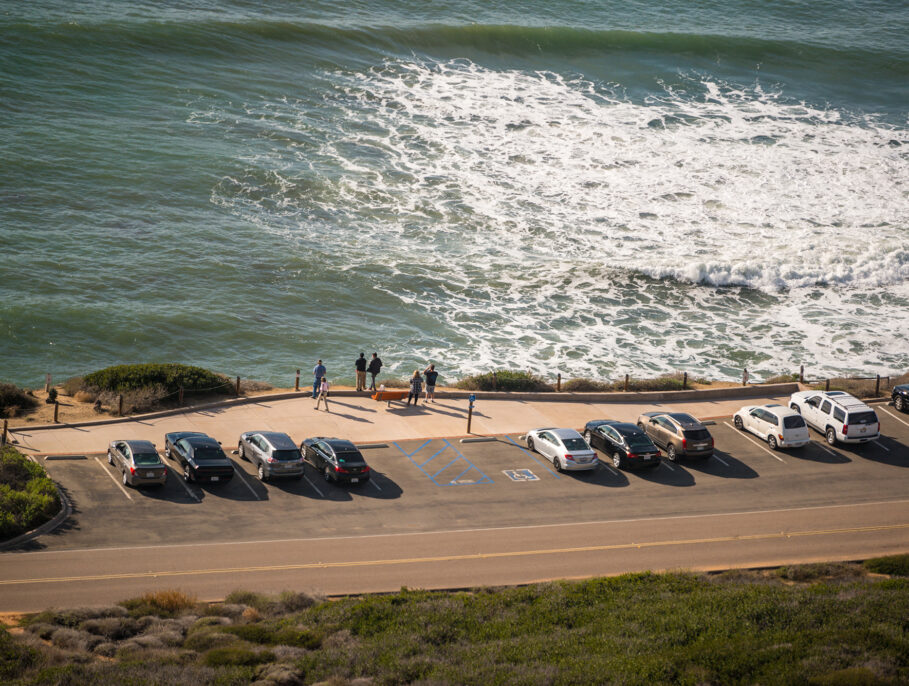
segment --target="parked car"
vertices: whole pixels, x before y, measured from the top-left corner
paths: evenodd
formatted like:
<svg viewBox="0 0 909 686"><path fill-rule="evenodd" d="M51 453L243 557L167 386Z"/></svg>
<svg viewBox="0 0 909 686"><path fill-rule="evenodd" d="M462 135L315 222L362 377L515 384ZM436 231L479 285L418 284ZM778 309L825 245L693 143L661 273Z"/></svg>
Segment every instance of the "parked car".
<svg viewBox="0 0 909 686"><path fill-rule="evenodd" d="M769 404L760 406L744 406L732 416L737 429L749 431L767 442L770 449L802 447L810 442L810 435L805 421L796 411L778 404Z"/></svg>
<svg viewBox="0 0 909 686"><path fill-rule="evenodd" d="M144 485L151 485L164 486L168 474L166 466L161 460L154 445L150 441L140 440L115 440L109 444L107 455L108 462L121 471L123 484L136 487Z"/></svg>
<svg viewBox="0 0 909 686"><path fill-rule="evenodd" d="M832 446L838 441L846 443L864 443L878 438L880 427L879 420L874 410L862 401L843 391L803 391L792 394L789 407L802 415L807 424L825 435L827 442Z"/></svg>
<svg viewBox="0 0 909 686"><path fill-rule="evenodd" d="M258 476L261 481L266 481L273 477L290 477L300 480L304 474L304 462L302 452L288 435L284 433L267 431L241 433L238 446L238 454L240 458L248 460L256 467Z"/></svg>
<svg viewBox="0 0 909 686"><path fill-rule="evenodd" d="M551 461L557 471L593 470L597 467L599 462L595 452L581 434L574 429L552 428L542 428L528 431L525 438L528 449L532 451L536 451Z"/></svg>
<svg viewBox="0 0 909 686"><path fill-rule="evenodd" d="M909 384L901 384L893 387L892 394L892 399L895 409L902 412L909 412Z"/></svg>
<svg viewBox="0 0 909 686"><path fill-rule="evenodd" d="M617 468L648 467L657 467L661 462L659 449L647 435L635 424L613 420L594 420L586 423L584 437L590 445L601 450L611 458L613 466Z"/></svg>
<svg viewBox="0 0 909 686"><path fill-rule="evenodd" d="M315 437L305 439L300 446L304 459L323 474L324 479L328 482L346 482L351 484L365 482L370 479L371 471L363 456L351 441L336 438Z"/></svg>
<svg viewBox="0 0 909 686"><path fill-rule="evenodd" d="M185 432L181 433L170 433L165 436L165 444L170 446L170 456L182 467L184 479L188 482L198 481L219 482L229 482L234 474L233 464L224 453L219 443L214 439L206 435L195 432Z"/></svg>
<svg viewBox="0 0 909 686"><path fill-rule="evenodd" d="M197 436L200 437L206 437L206 434L199 432L188 431L186 432L176 432L165 434L164 453L165 458L172 459L172 451L174 443L182 438Z"/></svg>
<svg viewBox="0 0 909 686"><path fill-rule="evenodd" d="M675 462L679 456L708 458L712 456L714 449L714 440L704 424L688 413L654 411L641 414L636 423L657 446L665 449L668 459Z"/></svg>

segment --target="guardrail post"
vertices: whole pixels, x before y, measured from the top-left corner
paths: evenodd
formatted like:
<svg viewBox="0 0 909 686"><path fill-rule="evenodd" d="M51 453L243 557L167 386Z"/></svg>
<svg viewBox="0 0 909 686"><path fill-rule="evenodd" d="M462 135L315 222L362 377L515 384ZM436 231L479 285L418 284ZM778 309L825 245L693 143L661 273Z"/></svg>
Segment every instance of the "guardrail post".
<svg viewBox="0 0 909 686"><path fill-rule="evenodd" d="M53 422L55 423L59 423L58 420L59 406L59 402L55 401L54 406L54 413Z"/></svg>
<svg viewBox="0 0 909 686"><path fill-rule="evenodd" d="M123 416L123 395L119 393L118 400L118 416Z"/></svg>
<svg viewBox="0 0 909 686"><path fill-rule="evenodd" d="M881 378L879 374L876 377L875 393L875 397L879 397L880 387L880 382Z"/></svg>
<svg viewBox="0 0 909 686"><path fill-rule="evenodd" d="M561 392L561 378L562 378L560 373L558 373L557 376L557 392Z"/></svg>
<svg viewBox="0 0 909 686"><path fill-rule="evenodd" d="M683 377L683 390L686 390L687 388L688 376L687 371L685 371Z"/></svg>
<svg viewBox="0 0 909 686"><path fill-rule="evenodd" d="M299 390L300 378L300 369L296 369L295 383L295 387L294 389L297 393L300 389Z"/></svg>
<svg viewBox="0 0 909 686"><path fill-rule="evenodd" d="M178 405L182 405L183 404L184 396L184 388L182 385L179 387L178 400Z"/></svg>
<svg viewBox="0 0 909 686"><path fill-rule="evenodd" d="M0 447L5 446L7 442L8 426L8 422L5 418L3 422L2 436L0 436Z"/></svg>
<svg viewBox="0 0 909 686"><path fill-rule="evenodd" d="M45 375L45 385L44 392L48 394L51 384L51 376L48 372Z"/></svg>
<svg viewBox="0 0 909 686"><path fill-rule="evenodd" d="M830 387L830 380L828 377L825 382L825 391L829 391Z"/></svg>
<svg viewBox="0 0 909 686"><path fill-rule="evenodd" d="M804 365L801 365L800 368L799 377L799 381L800 383L804 383Z"/></svg>
<svg viewBox="0 0 909 686"><path fill-rule="evenodd" d="M493 391L497 391L497 375L496 371L493 371L492 374L493 387Z"/></svg>
<svg viewBox="0 0 909 686"><path fill-rule="evenodd" d="M467 434L469 435L471 432L471 424L472 418L473 404L469 403L467 422Z"/></svg>
<svg viewBox="0 0 909 686"><path fill-rule="evenodd" d="M235 395L239 396L240 394L240 383L241 379L239 375L236 378Z"/></svg>
<svg viewBox="0 0 909 686"><path fill-rule="evenodd" d="M629 379L630 375L626 373L624 381L624 392L628 392L629 383Z"/></svg>

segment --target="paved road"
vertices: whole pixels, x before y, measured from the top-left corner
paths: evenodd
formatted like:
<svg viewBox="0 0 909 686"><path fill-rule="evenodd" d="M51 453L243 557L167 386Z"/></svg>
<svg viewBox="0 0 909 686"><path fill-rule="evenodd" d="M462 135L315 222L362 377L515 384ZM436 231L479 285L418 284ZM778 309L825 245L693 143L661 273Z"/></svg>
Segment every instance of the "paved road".
<svg viewBox="0 0 909 686"><path fill-rule="evenodd" d="M879 442L860 447L827 447L820 437L802 451L773 452L720 419L711 427L718 449L712 460L667 464L648 472L620 472L603 463L592 475L557 474L543 457L527 451L518 435L499 436L494 442L467 444L450 438L401 441L364 452L377 473L374 482L349 489L327 484L311 469L303 481L258 483L249 464L235 459L237 475L227 486L186 485L174 471L162 491L122 489L102 455L85 453L81 459L45 461L51 474L66 488L77 510L67 526L21 550L0 555L0 610L15 611L110 602L154 588L181 588L213 600L238 587L266 590L310 589L332 594L395 590L403 586L430 588L504 584L652 569L757 566L796 561L858 558L909 550L909 418L879 404L884 436ZM514 471L528 480L513 481L505 471Z"/></svg>

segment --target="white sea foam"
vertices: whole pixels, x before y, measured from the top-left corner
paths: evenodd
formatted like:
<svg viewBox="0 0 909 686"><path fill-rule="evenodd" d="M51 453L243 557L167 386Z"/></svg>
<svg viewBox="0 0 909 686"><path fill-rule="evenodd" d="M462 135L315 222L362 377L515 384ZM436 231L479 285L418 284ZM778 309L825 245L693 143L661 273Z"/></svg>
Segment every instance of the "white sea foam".
<svg viewBox="0 0 909 686"><path fill-rule="evenodd" d="M757 84L745 89L691 76L684 90L671 87L641 103L625 97L620 88L544 72L496 71L464 61L437 63L393 62L364 74L333 74L326 82L327 117L313 111L315 105L286 99L246 105L243 112L201 112L192 121L254 133L257 140L237 177L224 179L213 191L212 200L303 248L323 253L339 270L369 270L379 263L389 271L378 288L404 311L420 312L461 335L411 341L413 356L443 356L467 371L505 363L601 376L620 370L663 370L688 366L728 374L745 362L772 371L806 363L830 370L906 367L909 355L900 341L909 323L909 134L880 120L794 102Z"/></svg>

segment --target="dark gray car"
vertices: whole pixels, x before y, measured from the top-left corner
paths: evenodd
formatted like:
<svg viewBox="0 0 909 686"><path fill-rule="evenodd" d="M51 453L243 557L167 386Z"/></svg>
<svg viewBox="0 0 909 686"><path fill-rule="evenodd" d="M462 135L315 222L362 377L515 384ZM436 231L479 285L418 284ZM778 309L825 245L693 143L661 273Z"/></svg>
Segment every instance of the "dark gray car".
<svg viewBox="0 0 909 686"><path fill-rule="evenodd" d="M238 446L238 454L240 458L248 460L256 467L258 476L262 482L274 477L289 477L299 480L304 476L304 465L303 456L300 450L289 436L285 433L266 431L252 431L241 434Z"/></svg>
<svg viewBox="0 0 909 686"><path fill-rule="evenodd" d="M110 443L107 456L108 462L121 471L123 484L133 486L152 485L161 486L165 484L167 476L167 468L160 458L154 445L150 441L140 440L115 440Z"/></svg>
<svg viewBox="0 0 909 686"><path fill-rule="evenodd" d="M637 424L657 445L665 449L668 459L674 462L679 456L709 458L714 453L714 440L704 424L689 414L685 413L656 411L640 414Z"/></svg>

